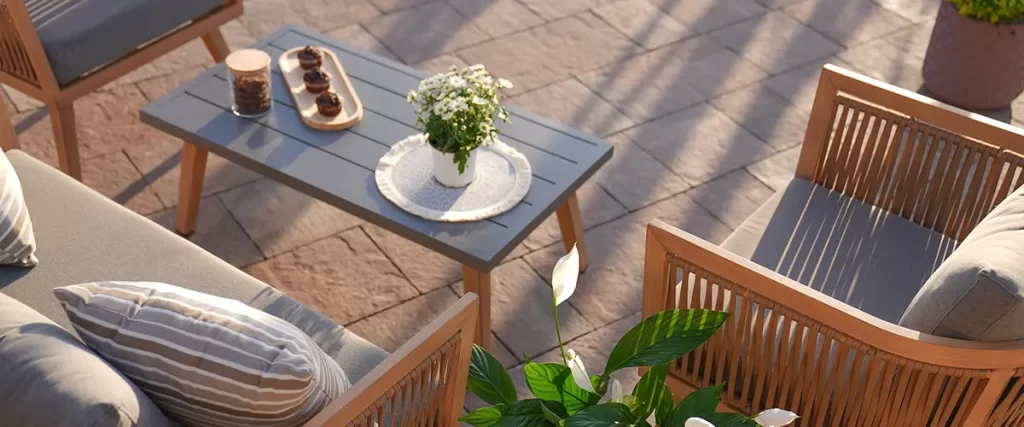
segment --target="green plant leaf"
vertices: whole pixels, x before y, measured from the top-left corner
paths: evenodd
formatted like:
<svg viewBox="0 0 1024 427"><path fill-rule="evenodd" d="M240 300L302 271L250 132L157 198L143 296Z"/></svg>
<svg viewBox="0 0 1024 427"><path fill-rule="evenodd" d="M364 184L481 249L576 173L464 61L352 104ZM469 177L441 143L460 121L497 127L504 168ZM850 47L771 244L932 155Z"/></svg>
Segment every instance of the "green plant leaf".
<svg viewBox="0 0 1024 427"><path fill-rule="evenodd" d="M717 413L708 418L707 420L717 427L758 427L756 423L751 418L741 414L731 413Z"/></svg>
<svg viewBox="0 0 1024 427"><path fill-rule="evenodd" d="M660 386L662 390L658 393L661 395L661 402L656 406L655 415L656 423L660 426L667 426L675 405L675 400L671 391L667 385L661 382Z"/></svg>
<svg viewBox="0 0 1024 427"><path fill-rule="evenodd" d="M473 393L486 402L493 405L502 404L509 404L517 401L517 392L510 376L498 360L485 349L475 344L472 350L468 381L468 387Z"/></svg>
<svg viewBox="0 0 1024 427"><path fill-rule="evenodd" d="M722 390L725 384L717 385L703 388L696 390L685 397L673 410L671 415L666 423L669 426L683 426L686 419L693 417L697 417L708 420L713 416L718 405L720 403Z"/></svg>
<svg viewBox="0 0 1024 427"><path fill-rule="evenodd" d="M562 404L570 415L575 413L586 407L594 405L598 402L599 397L579 387L573 379L569 368L564 365L555 363L546 363L540 364L531 362L526 364L524 370L528 386L535 397L548 401L558 402Z"/></svg>
<svg viewBox="0 0 1024 427"><path fill-rule="evenodd" d="M620 339L610 354L605 370L606 376L620 369L629 367L650 366L665 363L678 358L693 350L708 339L722 326L729 314L725 312L699 309L695 310L669 310L655 314L636 325Z"/></svg>
<svg viewBox="0 0 1024 427"><path fill-rule="evenodd" d="M660 364L654 366L644 374L634 388L632 394L638 398L643 404L643 419L650 415L663 401L663 393L668 390L664 386L668 368L667 364Z"/></svg>
<svg viewBox="0 0 1024 427"><path fill-rule="evenodd" d="M545 418L551 423L555 425L561 425L563 417L558 414L553 410L546 405L542 404L541 406L542 412Z"/></svg>
<svg viewBox="0 0 1024 427"><path fill-rule="evenodd" d="M636 419L625 404L618 403L605 403L589 407L566 419L564 425L566 427L612 427L645 426L649 427L649 424L643 419Z"/></svg>
<svg viewBox="0 0 1024 427"><path fill-rule="evenodd" d="M494 426L499 422L502 417L501 409L495 406L490 407L484 407L471 412L459 418L459 421L478 427L489 427Z"/></svg>
<svg viewBox="0 0 1024 427"><path fill-rule="evenodd" d="M621 403L627 406L632 414L634 419L646 419L650 414L643 414L644 409L643 406L643 402L636 397L631 395L623 396Z"/></svg>
<svg viewBox="0 0 1024 427"><path fill-rule="evenodd" d="M567 416L563 407L559 404L555 402L546 402L539 399L529 399L506 405L499 405L502 415L501 420L495 425L498 427L546 427L557 426L557 424L548 420L545 411L551 412L562 419Z"/></svg>

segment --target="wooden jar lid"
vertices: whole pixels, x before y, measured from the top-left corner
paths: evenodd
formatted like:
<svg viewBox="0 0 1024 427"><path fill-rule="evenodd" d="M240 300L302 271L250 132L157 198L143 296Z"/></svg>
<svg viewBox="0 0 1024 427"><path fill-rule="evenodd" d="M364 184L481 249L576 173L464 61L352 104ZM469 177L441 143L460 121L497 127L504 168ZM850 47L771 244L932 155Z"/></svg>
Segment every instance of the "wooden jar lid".
<svg viewBox="0 0 1024 427"><path fill-rule="evenodd" d="M255 49L246 49L233 52L226 58L225 63L228 69L234 73L240 75L245 75L258 74L266 71L271 66L271 59L270 55L263 51Z"/></svg>

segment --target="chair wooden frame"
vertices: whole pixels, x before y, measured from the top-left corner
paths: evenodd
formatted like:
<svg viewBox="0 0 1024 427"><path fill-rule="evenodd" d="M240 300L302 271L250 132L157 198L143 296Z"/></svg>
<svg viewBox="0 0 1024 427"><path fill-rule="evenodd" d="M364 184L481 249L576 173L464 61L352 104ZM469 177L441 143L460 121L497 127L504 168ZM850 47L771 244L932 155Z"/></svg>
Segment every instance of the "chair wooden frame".
<svg viewBox="0 0 1024 427"><path fill-rule="evenodd" d="M783 407L801 415L799 426L1024 426L1024 341L978 342L935 337L885 322L697 237L657 221L647 227L643 304L644 317L669 308L709 308L733 312L723 329L699 349L670 365L669 383L678 398L699 387L726 382L723 407L749 415L771 407ZM1020 153L1024 151L1023 130L827 64L823 69L795 175L901 216L960 240L981 218L1024 180ZM980 179L944 177L942 171L932 169L961 156L987 172ZM935 141L935 145L906 143L908 134L912 141ZM859 122L856 133L853 125L843 132L843 122ZM901 149L904 156L890 156Z"/></svg>
<svg viewBox="0 0 1024 427"><path fill-rule="evenodd" d="M125 56L63 86L58 83L23 0L0 0L0 81L44 103L50 114L60 169L72 177L81 180L81 169L76 134L75 116L73 106L75 100L137 68L201 36L215 62L222 62L230 51L219 27L243 14L242 0L226 0L222 6L157 39L139 47ZM17 139L10 111L0 102L0 140L4 149L17 148Z"/></svg>
<svg viewBox="0 0 1024 427"><path fill-rule="evenodd" d="M311 426L350 426L371 427L376 425L407 426L459 426L458 418L464 413L463 405L468 377L472 345L477 326L480 307L478 296L468 293L347 391L306 425Z"/></svg>

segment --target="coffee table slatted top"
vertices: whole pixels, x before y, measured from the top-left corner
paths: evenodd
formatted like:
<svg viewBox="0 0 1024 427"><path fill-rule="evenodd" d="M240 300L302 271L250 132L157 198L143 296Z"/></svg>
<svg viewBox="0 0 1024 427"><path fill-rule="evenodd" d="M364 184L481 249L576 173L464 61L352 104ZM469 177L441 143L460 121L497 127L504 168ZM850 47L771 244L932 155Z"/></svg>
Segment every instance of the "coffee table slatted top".
<svg viewBox="0 0 1024 427"><path fill-rule="evenodd" d="M231 113L228 72L221 63L140 110L142 121L198 147L246 167L422 245L466 265L487 272L494 267L610 158L614 149L608 142L510 106L511 124L499 123L500 139L524 154L531 164L534 179L526 198L510 211L487 220L467 223L446 223L424 220L395 207L378 191L373 175L379 160L395 143L417 132L415 109L406 102L406 96L427 74L298 26L286 26L252 46L268 52L273 59L272 87L274 104L269 115L254 119L240 118ZM318 131L302 123L278 67L277 58L288 49L313 44L335 51L364 105L364 116L360 124L344 131Z"/></svg>

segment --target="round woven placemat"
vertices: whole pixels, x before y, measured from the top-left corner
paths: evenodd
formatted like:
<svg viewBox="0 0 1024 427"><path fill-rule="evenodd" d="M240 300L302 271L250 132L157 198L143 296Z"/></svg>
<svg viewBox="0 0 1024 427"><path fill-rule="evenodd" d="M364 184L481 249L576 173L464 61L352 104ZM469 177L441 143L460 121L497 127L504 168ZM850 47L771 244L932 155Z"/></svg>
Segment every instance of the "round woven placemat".
<svg viewBox="0 0 1024 427"><path fill-rule="evenodd" d="M410 136L393 146L379 161L375 174L376 185L384 196L403 210L425 219L444 222L464 222L481 220L498 215L514 207L528 192L532 178L530 166L526 158L515 149L497 140L476 149L472 155L478 156L475 177L466 188L447 188L432 177L432 147L427 144L424 134Z"/></svg>

